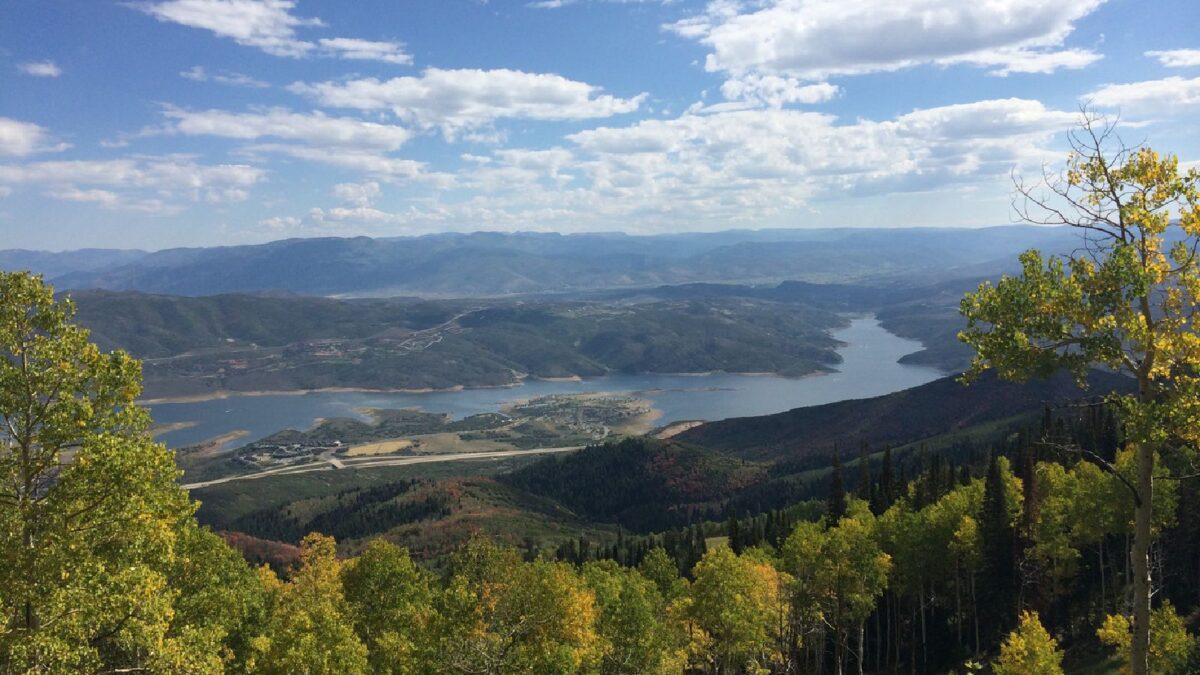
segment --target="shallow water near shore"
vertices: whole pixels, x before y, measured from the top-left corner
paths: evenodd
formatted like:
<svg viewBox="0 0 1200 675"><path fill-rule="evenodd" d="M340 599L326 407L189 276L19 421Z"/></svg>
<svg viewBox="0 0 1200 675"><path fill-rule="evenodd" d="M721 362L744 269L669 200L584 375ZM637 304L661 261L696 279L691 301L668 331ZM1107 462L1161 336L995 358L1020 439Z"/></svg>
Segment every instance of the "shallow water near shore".
<svg viewBox="0 0 1200 675"><path fill-rule="evenodd" d="M657 424L696 419L709 420L769 414L806 406L877 396L917 386L944 376L934 368L897 363L902 356L922 349L919 342L898 337L882 328L873 317L854 318L847 327L831 332L834 338L846 344L838 350L843 360L836 372L799 378L725 373L615 375L571 381L528 380L513 387L410 393L386 393L344 391L278 395L235 395L222 399L175 403L157 403L149 406L157 425L176 425L158 438L172 447L191 445L240 429L249 433L239 441L244 444L287 428L307 429L319 418L346 417L365 419L362 409L419 408L429 412L446 413L456 418L496 410L510 402L555 394L573 394L593 392L630 393L652 401L655 408L663 413Z"/></svg>

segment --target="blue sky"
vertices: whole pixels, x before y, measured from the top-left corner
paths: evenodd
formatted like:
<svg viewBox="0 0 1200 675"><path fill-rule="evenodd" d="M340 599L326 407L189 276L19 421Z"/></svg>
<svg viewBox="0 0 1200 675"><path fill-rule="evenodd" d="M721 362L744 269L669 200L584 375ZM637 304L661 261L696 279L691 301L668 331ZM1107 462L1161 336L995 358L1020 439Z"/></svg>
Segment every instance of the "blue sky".
<svg viewBox="0 0 1200 675"><path fill-rule="evenodd" d="M1011 174L1060 165L1081 101L1122 119L1122 137L1176 153L1185 163L1200 160L1200 4L1191 0L910 0L716 0L709 2L610 0L355 0L8 0L0 24L0 248L163 247L247 243L296 236L395 235L484 230L622 231L640 233L775 227L985 226L1011 222Z"/></svg>

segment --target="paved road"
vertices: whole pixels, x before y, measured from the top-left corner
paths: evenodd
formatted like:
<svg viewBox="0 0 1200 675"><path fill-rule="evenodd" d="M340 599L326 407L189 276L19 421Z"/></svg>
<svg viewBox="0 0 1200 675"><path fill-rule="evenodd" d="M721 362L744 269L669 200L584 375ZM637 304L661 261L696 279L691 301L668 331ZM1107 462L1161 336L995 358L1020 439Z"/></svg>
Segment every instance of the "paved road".
<svg viewBox="0 0 1200 675"><path fill-rule="evenodd" d="M399 466L428 463L485 459L496 459L517 456L559 453L576 451L585 446L574 446L570 447L538 448L523 450L509 450L414 456L410 456L354 459L348 458L331 458L308 464L271 469L251 474L231 476L223 478L182 485L184 489L192 490L233 481L248 480L281 475L289 475L339 469L371 468L389 466Z"/></svg>

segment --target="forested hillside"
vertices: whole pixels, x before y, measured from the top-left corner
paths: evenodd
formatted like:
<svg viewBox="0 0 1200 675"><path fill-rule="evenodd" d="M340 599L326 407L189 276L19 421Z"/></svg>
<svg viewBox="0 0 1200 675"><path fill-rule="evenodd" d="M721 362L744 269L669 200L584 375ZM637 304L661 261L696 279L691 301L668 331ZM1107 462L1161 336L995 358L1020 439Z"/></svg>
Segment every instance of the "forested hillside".
<svg viewBox="0 0 1200 675"><path fill-rule="evenodd" d="M612 372L769 372L796 376L829 369L837 363L836 343L826 331L846 323L843 317L807 304L742 297L649 300L645 302L486 301L354 300L236 295L195 298L100 291L74 293L81 321L104 348L122 348L145 361L146 390L149 396L192 395L224 391L285 390L354 387L373 389L407 389L508 385L524 377L596 376Z"/></svg>

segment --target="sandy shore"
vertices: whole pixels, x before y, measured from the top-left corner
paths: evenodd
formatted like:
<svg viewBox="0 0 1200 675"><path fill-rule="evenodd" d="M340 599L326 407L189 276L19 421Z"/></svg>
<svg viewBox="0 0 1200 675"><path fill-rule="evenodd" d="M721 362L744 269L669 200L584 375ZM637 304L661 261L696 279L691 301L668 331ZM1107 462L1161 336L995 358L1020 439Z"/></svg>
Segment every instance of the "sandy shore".
<svg viewBox="0 0 1200 675"><path fill-rule="evenodd" d="M463 391L469 389L499 389L519 387L527 380L537 380L549 382L583 382L593 378L585 378L577 375L558 377L534 377L518 374L517 381L508 384L471 386L459 385L443 388L386 388L330 387L311 389L267 390L218 390L199 394L143 398L135 402L140 405L195 403L245 396L297 396L312 393L357 393L380 394L421 394ZM776 377L795 379L824 376L837 371L823 369L801 375L787 375L769 372L707 371L702 372L640 373L635 375L654 375L688 377L702 377L720 374L727 374L752 377Z"/></svg>
<svg viewBox="0 0 1200 675"><path fill-rule="evenodd" d="M198 425L198 421L183 421L157 425L153 426L149 431L152 437L157 437L172 432L194 427Z"/></svg>
<svg viewBox="0 0 1200 675"><path fill-rule="evenodd" d="M273 390L218 390L208 393L178 396L143 398L136 401L139 405L190 403L201 402L247 396L296 396L314 393L363 393L386 394L418 394L461 391L467 388L461 385L441 389L427 388L399 389L386 389L343 387L332 387L313 389ZM479 387L483 388L497 388L495 387Z"/></svg>
<svg viewBox="0 0 1200 675"><path fill-rule="evenodd" d="M178 449L191 453L194 453L203 456L209 456L220 452L228 445L251 434L246 430L234 430L186 447Z"/></svg>

